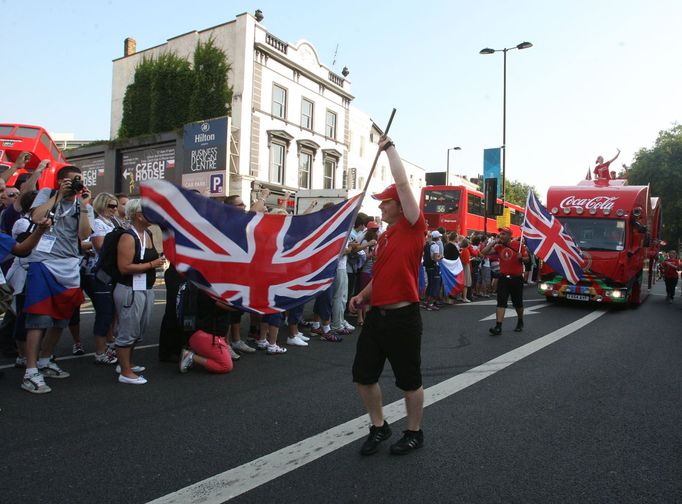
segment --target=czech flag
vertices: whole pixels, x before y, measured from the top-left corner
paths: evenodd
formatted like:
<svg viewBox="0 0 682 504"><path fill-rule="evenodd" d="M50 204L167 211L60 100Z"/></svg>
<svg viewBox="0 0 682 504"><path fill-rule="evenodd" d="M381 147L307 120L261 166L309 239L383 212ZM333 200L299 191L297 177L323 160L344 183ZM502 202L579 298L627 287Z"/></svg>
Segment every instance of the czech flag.
<svg viewBox="0 0 682 504"><path fill-rule="evenodd" d="M455 260L441 259L439 263L440 267L443 289L444 293L449 296L454 296L462 292L464 288L464 273L463 266L459 258Z"/></svg>
<svg viewBox="0 0 682 504"><path fill-rule="evenodd" d="M76 308L85 300L80 285L79 258L65 258L29 263L26 284L26 296L24 310L27 313L49 316L59 320L67 320L72 317Z"/></svg>

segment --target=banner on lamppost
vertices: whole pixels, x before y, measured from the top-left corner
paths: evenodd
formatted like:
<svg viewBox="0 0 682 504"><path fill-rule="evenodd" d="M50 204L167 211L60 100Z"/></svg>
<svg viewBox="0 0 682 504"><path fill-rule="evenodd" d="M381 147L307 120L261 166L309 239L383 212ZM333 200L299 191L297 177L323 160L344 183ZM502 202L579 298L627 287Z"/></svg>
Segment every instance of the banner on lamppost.
<svg viewBox="0 0 682 504"><path fill-rule="evenodd" d="M484 149L484 170L483 172L484 180L492 178L497 180L497 197L501 197L502 192L501 169L501 148L492 148Z"/></svg>
<svg viewBox="0 0 682 504"><path fill-rule="evenodd" d="M182 186L189 189L197 190L205 196L224 196L228 193L229 177L228 172L230 119L226 116L213 119L191 123L184 126L183 143L184 148Z"/></svg>

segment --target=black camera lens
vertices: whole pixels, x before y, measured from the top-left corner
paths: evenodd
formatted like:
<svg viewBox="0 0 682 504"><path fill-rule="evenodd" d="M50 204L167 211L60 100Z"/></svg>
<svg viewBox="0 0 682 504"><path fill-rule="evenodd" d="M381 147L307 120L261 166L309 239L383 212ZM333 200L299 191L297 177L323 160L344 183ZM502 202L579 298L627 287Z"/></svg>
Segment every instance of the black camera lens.
<svg viewBox="0 0 682 504"><path fill-rule="evenodd" d="M84 189L84 185L81 180L81 176L75 176L72 180L71 189L75 192L79 192L83 190Z"/></svg>

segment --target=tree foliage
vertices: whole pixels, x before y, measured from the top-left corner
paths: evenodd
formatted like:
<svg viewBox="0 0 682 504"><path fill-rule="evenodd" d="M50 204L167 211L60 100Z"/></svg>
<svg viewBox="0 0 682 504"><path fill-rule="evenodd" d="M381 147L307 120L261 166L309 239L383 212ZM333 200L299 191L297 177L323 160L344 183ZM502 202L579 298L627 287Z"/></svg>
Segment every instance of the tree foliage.
<svg viewBox="0 0 682 504"><path fill-rule="evenodd" d="M127 87L123 102L123 113L121 125L119 129L118 136L123 138L141 135L149 132L149 125L152 83L155 64L153 59L143 57L142 61L137 67L135 73L133 82Z"/></svg>
<svg viewBox="0 0 682 504"><path fill-rule="evenodd" d="M660 132L653 147L640 149L635 155L635 159L627 174L628 183L632 185L650 185L652 196L657 196L661 198L663 222L663 229L662 238L669 243L669 248L677 248L678 240L682 239L682 199L680 195L682 191L682 125L676 124L669 129Z"/></svg>
<svg viewBox="0 0 682 504"><path fill-rule="evenodd" d="M228 81L228 73L231 67L224 52L216 46L212 38L205 43L198 42L194 54L193 65L188 61L171 53L165 53L155 58L144 57L136 68L133 83L127 87L123 102L123 115L118 134L119 138L124 138L176 129L188 122L222 116L228 114L232 96L232 89Z"/></svg>
<svg viewBox="0 0 682 504"><path fill-rule="evenodd" d="M528 193L530 189L539 199L539 193L534 186L516 181L511 181L507 179L505 182L505 200L517 205L525 207Z"/></svg>
<svg viewBox="0 0 682 504"><path fill-rule="evenodd" d="M193 73L189 62L171 53L164 53L155 60L154 70L151 85L151 96L149 126L149 133L158 133L178 128L188 121L189 109L187 97L193 92Z"/></svg>
<svg viewBox="0 0 682 504"><path fill-rule="evenodd" d="M231 68L226 55L221 49L215 46L212 37L205 43L198 42L194 54L194 85L189 104L190 111L189 115L190 121L195 121L228 114L232 98L232 89L228 82L227 76Z"/></svg>

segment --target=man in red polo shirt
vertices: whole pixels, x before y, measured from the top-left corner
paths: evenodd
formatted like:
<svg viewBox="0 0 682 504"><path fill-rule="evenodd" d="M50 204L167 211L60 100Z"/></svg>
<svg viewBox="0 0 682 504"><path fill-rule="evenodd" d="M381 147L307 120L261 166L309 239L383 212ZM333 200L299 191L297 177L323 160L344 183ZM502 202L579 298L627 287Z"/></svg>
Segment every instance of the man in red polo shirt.
<svg viewBox="0 0 682 504"><path fill-rule="evenodd" d="M381 390L378 381L387 358L394 372L396 386L403 390L407 413L407 427L402 438L391 446L391 454L405 454L423 446L423 433L421 429L424 396L421 373L421 341L422 325L419 307L418 279L425 235L427 229L424 217L412 192L403 164L392 142L384 136L378 146L386 152L395 183L372 197L381 201L382 220L388 224L388 228L378 239L372 279L364 289L350 300L350 309L357 312L364 303L371 306L358 339L353 367L353 378L371 420L370 432L361 449L362 456L376 453L380 443L391 437L391 430L383 415Z"/></svg>
<svg viewBox="0 0 682 504"><path fill-rule="evenodd" d="M494 251L499 257L500 270L497 291L496 325L489 330L492 335L499 335L502 331L502 325L509 297L511 296L513 306L516 310L518 318L516 327L514 331L519 332L523 331L523 264L528 263L529 259L527 248L517 239L512 240L512 230L508 227L501 227L499 231L498 239L488 244L482 252L483 255L487 255Z"/></svg>

